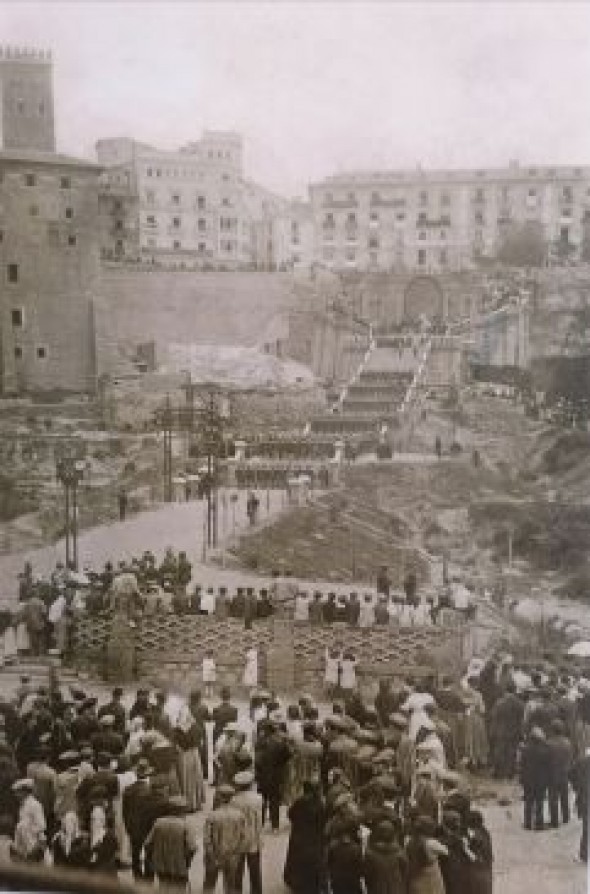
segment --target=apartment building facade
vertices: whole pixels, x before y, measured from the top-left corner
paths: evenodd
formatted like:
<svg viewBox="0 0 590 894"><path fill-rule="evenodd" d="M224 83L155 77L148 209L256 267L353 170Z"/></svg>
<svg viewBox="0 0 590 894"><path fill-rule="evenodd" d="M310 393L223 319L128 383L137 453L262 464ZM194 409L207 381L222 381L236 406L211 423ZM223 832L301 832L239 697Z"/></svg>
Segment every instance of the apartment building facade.
<svg viewBox="0 0 590 894"><path fill-rule="evenodd" d="M579 259L590 224L590 167L523 167L514 162L504 169L463 171L414 171L365 172L334 175L310 186L314 231L314 261L334 270L367 270L416 271L431 273L468 269L481 258L493 258L512 229L531 225L538 228L548 246L548 256L561 249L573 259Z"/></svg>
<svg viewBox="0 0 590 894"><path fill-rule="evenodd" d="M102 140L97 143L97 159L104 167L101 207L105 218L102 225L102 252L104 258L136 260L176 267L275 270L291 265L309 266L311 262L312 224L310 206L304 214L299 203L292 203L246 178L243 166L243 143L240 135L232 132L205 131L201 139L173 152L159 150L126 138Z"/></svg>

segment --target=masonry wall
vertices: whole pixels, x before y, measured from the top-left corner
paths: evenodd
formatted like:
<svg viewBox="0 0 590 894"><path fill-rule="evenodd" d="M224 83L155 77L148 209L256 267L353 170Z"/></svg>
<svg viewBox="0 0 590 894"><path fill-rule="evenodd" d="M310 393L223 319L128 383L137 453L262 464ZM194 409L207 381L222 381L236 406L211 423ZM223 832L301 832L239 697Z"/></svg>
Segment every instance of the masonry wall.
<svg viewBox="0 0 590 894"><path fill-rule="evenodd" d="M97 171L92 167L76 166L52 161L44 163L0 159L0 275L1 279L4 391L38 391L58 389L69 391L91 391L95 385L92 309L99 269L97 221L98 207Z"/></svg>
<svg viewBox="0 0 590 894"><path fill-rule="evenodd" d="M135 632L139 676L179 687L199 686L201 682L200 669L205 650L212 649L216 660L219 684L240 685L247 648L254 646L259 650L260 682L273 688L318 693L322 692L325 649L335 646L352 649L357 657L359 676L367 681L374 681L381 677L400 677L429 668L440 673L452 673L458 670L464 657L464 640L468 628L450 623L444 626L396 628L381 627L364 630L341 624L317 627L286 620L256 621L252 630L245 630L243 622L233 619L223 620L201 616L159 615L140 619ZM77 621L73 634L73 652L78 662L94 668L98 666L107 677L108 669L105 665L106 644L112 626L109 619L83 617ZM280 655L277 661L277 644Z"/></svg>

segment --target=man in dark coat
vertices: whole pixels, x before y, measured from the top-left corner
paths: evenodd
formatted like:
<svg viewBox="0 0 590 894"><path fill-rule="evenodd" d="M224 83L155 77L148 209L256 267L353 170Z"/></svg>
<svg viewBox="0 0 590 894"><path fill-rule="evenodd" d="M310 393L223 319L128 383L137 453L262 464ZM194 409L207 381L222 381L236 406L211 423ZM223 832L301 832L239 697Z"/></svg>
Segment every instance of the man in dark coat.
<svg viewBox="0 0 590 894"><path fill-rule="evenodd" d="M541 830L545 827L543 813L545 799L550 779L551 763L550 751L543 730L534 726L522 751L520 773L524 796L524 828L530 830L534 821L534 830Z"/></svg>
<svg viewBox="0 0 590 894"><path fill-rule="evenodd" d="M159 796L151 788L150 784L151 768L145 759L141 758L138 762L136 769L137 781L126 788L123 794L122 808L125 827L129 836L131 847L132 870L134 878L152 880L153 873L148 859L142 868L141 853L148 835L156 819L166 813L167 799Z"/></svg>
<svg viewBox="0 0 590 894"><path fill-rule="evenodd" d="M99 730L90 736L90 742L95 753L103 752L107 753L113 757L117 757L123 752L125 744L123 736L114 730L115 720L114 715L104 714L99 719L100 726Z"/></svg>
<svg viewBox="0 0 590 894"><path fill-rule="evenodd" d="M114 731L121 735L125 735L126 719L126 715L125 710L122 704L123 690L121 687L116 687L113 691L111 701L100 708L98 712L99 721L105 715L114 717L115 721L113 725Z"/></svg>
<svg viewBox="0 0 590 894"><path fill-rule="evenodd" d="M352 817L342 822L337 834L327 845L327 863L331 894L363 894L362 878L363 874L363 858L358 818Z"/></svg>
<svg viewBox="0 0 590 894"><path fill-rule="evenodd" d="M490 726L490 737L492 745L492 761L496 778L513 778L515 771L517 750L522 734L524 711L524 705L522 701L516 694L514 684L510 682L506 691L495 703L491 711Z"/></svg>
<svg viewBox="0 0 590 894"><path fill-rule="evenodd" d="M268 733L257 749L256 760L256 777L259 791L263 797L265 806L268 805L272 830L277 831L279 827L281 802L288 763L291 757L291 749L286 735L274 721L268 721Z"/></svg>
<svg viewBox="0 0 590 894"><path fill-rule="evenodd" d="M561 805L562 823L568 823L570 818L569 797L569 778L573 763L573 749L570 741L565 734L565 728L563 722L557 719L552 722L550 736L548 740L550 755L549 804L551 826L557 829L559 822L559 806Z"/></svg>

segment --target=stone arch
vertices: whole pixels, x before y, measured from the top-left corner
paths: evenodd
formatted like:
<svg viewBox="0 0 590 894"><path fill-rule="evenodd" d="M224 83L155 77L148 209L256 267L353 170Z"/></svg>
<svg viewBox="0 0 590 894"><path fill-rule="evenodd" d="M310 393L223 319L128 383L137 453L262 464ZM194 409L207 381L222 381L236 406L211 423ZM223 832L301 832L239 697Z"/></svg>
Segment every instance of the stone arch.
<svg viewBox="0 0 590 894"><path fill-rule="evenodd" d="M429 275L418 275L411 278L404 289L404 319L408 321L418 321L422 315L430 319L437 318L442 319L445 315L445 302L443 289L440 282L436 277Z"/></svg>

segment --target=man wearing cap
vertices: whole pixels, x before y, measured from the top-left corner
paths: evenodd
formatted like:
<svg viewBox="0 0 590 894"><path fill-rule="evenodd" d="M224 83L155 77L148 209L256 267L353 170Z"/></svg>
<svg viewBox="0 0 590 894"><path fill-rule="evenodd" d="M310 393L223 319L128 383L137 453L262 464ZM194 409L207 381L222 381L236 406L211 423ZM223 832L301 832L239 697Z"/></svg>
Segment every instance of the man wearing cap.
<svg viewBox="0 0 590 894"><path fill-rule="evenodd" d="M78 746L83 742L89 742L94 734L99 731L99 725L96 713L97 697L88 697L82 703L79 715L72 721L71 728L72 737Z"/></svg>
<svg viewBox="0 0 590 894"><path fill-rule="evenodd" d="M239 809L243 815L245 826L244 830L243 849L237 871L238 887L241 891L245 866L247 864L250 883L250 894L262 894L261 863L262 813L262 796L253 789L255 774L250 770L246 770L235 775L233 780L236 792L230 804Z"/></svg>
<svg viewBox="0 0 590 894"><path fill-rule="evenodd" d="M145 842L145 849L148 861L158 879L158 887L168 894L180 894L186 892L191 862L196 848L196 843L186 821L188 806L185 798L181 796L172 796L168 801L164 814L157 818Z"/></svg>
<svg viewBox="0 0 590 894"><path fill-rule="evenodd" d="M234 795L233 786L221 785L216 792L217 804L207 817L205 821L203 836L204 875L203 894L213 894L219 873L223 875L225 894L237 894L242 889L238 882L238 871L244 850L245 830L245 821L242 811L230 803Z"/></svg>
<svg viewBox="0 0 590 894"><path fill-rule="evenodd" d="M114 717L113 730L121 735L125 735L126 719L125 709L122 704L123 690L121 687L115 687L112 692L111 701L100 708L98 712L99 721L105 715L110 715Z"/></svg>
<svg viewBox="0 0 590 894"><path fill-rule="evenodd" d="M122 735L115 731L115 717L111 714L102 714L99 720L100 727L98 731L91 735L90 740L95 753L105 752L117 758L124 751L124 740Z"/></svg>

